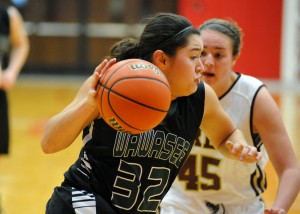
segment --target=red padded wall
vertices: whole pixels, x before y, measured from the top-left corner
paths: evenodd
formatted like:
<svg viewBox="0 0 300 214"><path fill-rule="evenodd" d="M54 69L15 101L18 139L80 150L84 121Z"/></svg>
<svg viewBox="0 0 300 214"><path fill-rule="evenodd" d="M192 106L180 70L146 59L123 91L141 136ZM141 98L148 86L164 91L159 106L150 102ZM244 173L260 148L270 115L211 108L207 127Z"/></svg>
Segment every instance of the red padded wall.
<svg viewBox="0 0 300 214"><path fill-rule="evenodd" d="M243 73L255 76L259 78L275 79L279 79L280 75L280 52L281 46L282 12L282 0L201 0L178 0L178 12L189 19L197 27L204 21L210 18L230 18L236 21L243 30L244 34L244 43L240 57L235 67L235 70Z"/></svg>

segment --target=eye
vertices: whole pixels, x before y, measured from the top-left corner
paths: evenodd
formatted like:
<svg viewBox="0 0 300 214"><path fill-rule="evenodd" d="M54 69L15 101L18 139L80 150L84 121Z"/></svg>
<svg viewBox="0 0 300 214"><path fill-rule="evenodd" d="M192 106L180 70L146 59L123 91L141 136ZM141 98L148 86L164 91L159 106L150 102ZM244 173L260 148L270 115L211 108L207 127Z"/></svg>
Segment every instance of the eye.
<svg viewBox="0 0 300 214"><path fill-rule="evenodd" d="M216 53L215 56L215 58L223 58L224 55L221 53Z"/></svg>
<svg viewBox="0 0 300 214"><path fill-rule="evenodd" d="M193 60L200 59L201 55L196 54L198 55L194 55L190 58Z"/></svg>
<svg viewBox="0 0 300 214"><path fill-rule="evenodd" d="M205 57L207 54L205 51L202 51L200 57Z"/></svg>

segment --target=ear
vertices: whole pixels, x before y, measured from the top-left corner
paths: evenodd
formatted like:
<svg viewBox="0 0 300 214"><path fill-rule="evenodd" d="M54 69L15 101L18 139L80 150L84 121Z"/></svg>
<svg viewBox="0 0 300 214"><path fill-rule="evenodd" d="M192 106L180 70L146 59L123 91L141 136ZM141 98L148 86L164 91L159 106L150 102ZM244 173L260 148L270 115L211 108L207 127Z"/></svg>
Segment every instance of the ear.
<svg viewBox="0 0 300 214"><path fill-rule="evenodd" d="M154 64L159 68L163 71L166 66L166 57L165 53L161 50L156 50L153 54L153 64Z"/></svg>
<svg viewBox="0 0 300 214"><path fill-rule="evenodd" d="M236 64L238 57L239 59L239 54L233 57L232 67L234 67L235 63Z"/></svg>

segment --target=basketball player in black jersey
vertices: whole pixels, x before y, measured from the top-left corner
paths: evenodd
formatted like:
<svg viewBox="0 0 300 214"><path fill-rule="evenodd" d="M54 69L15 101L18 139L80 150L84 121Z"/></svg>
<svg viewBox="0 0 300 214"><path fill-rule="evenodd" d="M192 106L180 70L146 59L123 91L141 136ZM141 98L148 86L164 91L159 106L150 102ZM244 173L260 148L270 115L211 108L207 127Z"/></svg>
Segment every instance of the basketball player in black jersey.
<svg viewBox="0 0 300 214"><path fill-rule="evenodd" d="M13 6L0 3L0 156L9 154L9 100L7 94L8 91L13 88L16 82L18 76L27 59L29 51L29 41L25 27L23 19L19 11Z"/></svg>
<svg viewBox="0 0 300 214"><path fill-rule="evenodd" d="M251 163L256 162L261 158L261 153L257 151L255 147L245 146L243 135L238 131L220 105L217 97L211 88L200 81L200 72L203 68L200 58L203 46L199 31L184 17L168 13L161 13L149 20L139 40L129 39L123 40L113 46L111 50L112 59L103 61L95 70L94 74L89 78L83 84L75 98L66 108L47 122L41 145L44 153L53 153L68 148L82 131L83 146L78 159L65 174L65 178L61 186L55 188L52 196L47 204L46 213L51 214L92 213L144 213L155 213L162 199L167 192L191 149L199 127L204 130L214 146L227 157ZM117 61L131 58L140 58L151 62L161 69L169 81L172 97L171 109L165 119L154 129L141 134L135 135L115 131L106 124L99 114L96 103L96 87L100 77L111 66Z"/></svg>

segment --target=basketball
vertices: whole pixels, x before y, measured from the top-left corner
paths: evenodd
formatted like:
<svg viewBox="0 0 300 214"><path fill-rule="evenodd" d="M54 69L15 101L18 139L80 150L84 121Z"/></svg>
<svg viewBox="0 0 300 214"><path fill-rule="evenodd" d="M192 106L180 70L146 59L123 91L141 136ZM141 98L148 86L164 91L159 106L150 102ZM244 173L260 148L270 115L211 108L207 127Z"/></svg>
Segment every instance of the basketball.
<svg viewBox="0 0 300 214"><path fill-rule="evenodd" d="M105 74L100 78L99 82L97 98L98 109L102 117L108 125L115 129L115 130L132 134L138 134L152 129L158 125L165 117L170 106L171 100L171 94L169 85L167 80L163 73L153 64L147 61L139 59L129 59L118 62L109 68Z"/></svg>

